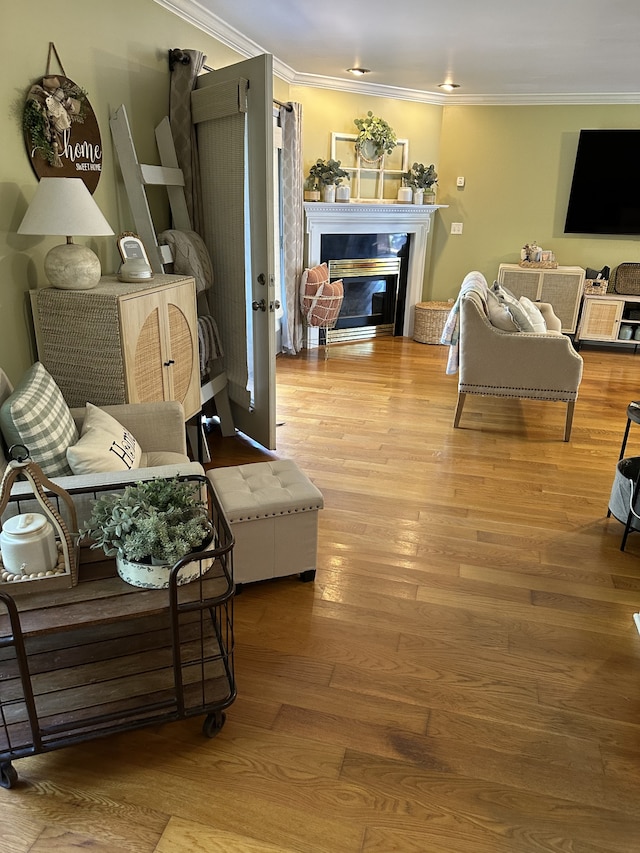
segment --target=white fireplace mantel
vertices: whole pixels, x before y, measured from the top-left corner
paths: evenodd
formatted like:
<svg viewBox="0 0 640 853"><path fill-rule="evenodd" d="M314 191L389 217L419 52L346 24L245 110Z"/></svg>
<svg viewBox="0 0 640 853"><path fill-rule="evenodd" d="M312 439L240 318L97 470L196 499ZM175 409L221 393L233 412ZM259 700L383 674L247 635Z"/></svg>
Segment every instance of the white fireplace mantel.
<svg viewBox="0 0 640 853"><path fill-rule="evenodd" d="M413 333L415 303L421 301L428 237L434 212L448 205L415 205L392 203L351 202L347 203L312 203L305 203L307 242L307 265L311 267L321 262L321 238L323 234L365 234L370 233L385 234L406 233L411 235L408 265L408 276L403 329L403 335L411 337Z"/></svg>

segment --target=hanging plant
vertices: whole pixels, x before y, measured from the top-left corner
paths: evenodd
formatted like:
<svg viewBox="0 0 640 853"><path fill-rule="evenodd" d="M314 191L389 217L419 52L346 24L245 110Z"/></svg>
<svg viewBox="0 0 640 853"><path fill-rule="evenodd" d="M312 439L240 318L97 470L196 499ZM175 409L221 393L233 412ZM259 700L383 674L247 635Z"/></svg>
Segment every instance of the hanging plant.
<svg viewBox="0 0 640 853"><path fill-rule="evenodd" d="M373 115L372 111L368 111L366 119L355 119L354 123L358 129L358 135L355 143L356 151L362 159L372 162L378 160L386 153L391 153L397 144L397 138L395 132L385 120Z"/></svg>

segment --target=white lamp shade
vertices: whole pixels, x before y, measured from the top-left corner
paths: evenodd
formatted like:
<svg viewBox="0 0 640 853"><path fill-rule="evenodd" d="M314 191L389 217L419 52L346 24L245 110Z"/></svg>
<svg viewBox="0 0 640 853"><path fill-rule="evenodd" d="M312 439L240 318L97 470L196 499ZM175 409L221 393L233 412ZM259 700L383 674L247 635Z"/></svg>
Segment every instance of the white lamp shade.
<svg viewBox="0 0 640 853"><path fill-rule="evenodd" d="M18 230L18 234L33 235L92 236L102 236L113 235L113 232L81 178L61 178L42 178Z"/></svg>

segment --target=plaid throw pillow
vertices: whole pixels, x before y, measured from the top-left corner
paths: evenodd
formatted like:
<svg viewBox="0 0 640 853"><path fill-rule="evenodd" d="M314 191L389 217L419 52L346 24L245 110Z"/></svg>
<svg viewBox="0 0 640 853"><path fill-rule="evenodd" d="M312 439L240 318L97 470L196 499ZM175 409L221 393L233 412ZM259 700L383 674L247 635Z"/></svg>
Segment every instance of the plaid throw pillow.
<svg viewBox="0 0 640 853"><path fill-rule="evenodd" d="M78 440L78 433L74 420L58 386L42 364L37 362L26 373L17 387L0 408L0 427L7 445L22 444L28 449L32 460L40 466L47 477L72 474L66 458L67 448Z"/></svg>

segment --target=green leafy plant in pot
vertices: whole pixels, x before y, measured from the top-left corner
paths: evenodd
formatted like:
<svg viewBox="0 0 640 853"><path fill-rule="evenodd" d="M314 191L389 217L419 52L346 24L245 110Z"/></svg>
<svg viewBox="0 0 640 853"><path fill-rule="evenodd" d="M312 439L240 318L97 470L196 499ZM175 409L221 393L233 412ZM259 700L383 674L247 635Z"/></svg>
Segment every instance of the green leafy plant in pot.
<svg viewBox="0 0 640 853"><path fill-rule="evenodd" d="M324 200L335 200L335 187L339 186L344 179L349 180L350 176L348 172L341 167L341 161L332 159L326 160L319 158L310 169L308 181L313 180L318 188L322 189Z"/></svg>
<svg viewBox="0 0 640 853"><path fill-rule="evenodd" d="M403 173L403 182L415 191L422 192L425 198L435 198L435 187L438 177L433 164L426 166L424 164L415 162L407 172Z"/></svg>
<svg viewBox="0 0 640 853"><path fill-rule="evenodd" d="M372 162L379 160L385 153L390 154L397 145L397 137L395 132L385 120L373 115L372 111L368 111L367 116L363 119L353 119L358 130L358 134L355 143L357 153L365 160Z"/></svg>
<svg viewBox="0 0 640 853"><path fill-rule="evenodd" d="M123 579L135 586L151 588L167 588L169 581L170 569L176 562L192 552L202 550L211 538L212 530L208 518L206 505L201 498L199 482L176 478L157 479L129 484L121 493L104 493L93 504L90 518L83 526L82 535L93 540L91 548L102 548L106 556L115 556L118 573ZM177 584L186 583L200 575L200 565L197 559L180 569Z"/></svg>

